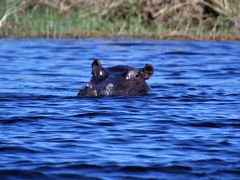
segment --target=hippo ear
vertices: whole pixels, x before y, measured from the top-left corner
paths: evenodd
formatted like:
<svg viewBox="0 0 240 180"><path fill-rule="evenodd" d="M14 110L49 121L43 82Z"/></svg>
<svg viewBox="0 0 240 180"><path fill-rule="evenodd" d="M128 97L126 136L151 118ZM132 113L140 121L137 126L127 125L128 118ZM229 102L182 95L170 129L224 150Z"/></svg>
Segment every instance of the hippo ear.
<svg viewBox="0 0 240 180"><path fill-rule="evenodd" d="M146 80L150 78L150 77L153 73L154 70L152 65L150 64L146 64L142 71L143 78Z"/></svg>
<svg viewBox="0 0 240 180"><path fill-rule="evenodd" d="M94 59L96 60L93 60L92 65L92 73L93 77L97 79L101 79L101 78L106 76L107 74L105 70L102 66L99 60L98 59Z"/></svg>

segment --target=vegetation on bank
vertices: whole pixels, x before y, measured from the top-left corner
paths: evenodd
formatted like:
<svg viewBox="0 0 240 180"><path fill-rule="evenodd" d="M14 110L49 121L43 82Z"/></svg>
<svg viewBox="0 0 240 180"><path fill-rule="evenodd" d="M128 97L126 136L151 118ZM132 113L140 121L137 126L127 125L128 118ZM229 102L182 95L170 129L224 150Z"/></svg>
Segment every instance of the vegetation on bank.
<svg viewBox="0 0 240 180"><path fill-rule="evenodd" d="M108 37L121 36L159 38L173 38L196 39L206 40L210 39L217 40L240 40L240 5L239 0L0 0L0 37L10 36L19 37L37 37L41 36L50 37Z"/></svg>

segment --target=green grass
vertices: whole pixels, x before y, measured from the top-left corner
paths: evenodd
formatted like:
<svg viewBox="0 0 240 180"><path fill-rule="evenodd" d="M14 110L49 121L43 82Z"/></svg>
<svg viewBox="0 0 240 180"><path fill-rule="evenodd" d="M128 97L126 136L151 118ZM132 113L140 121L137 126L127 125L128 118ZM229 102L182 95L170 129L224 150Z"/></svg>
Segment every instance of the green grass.
<svg viewBox="0 0 240 180"><path fill-rule="evenodd" d="M3 28L0 29L0 36L50 36L56 37L71 36L75 37L80 36L97 35L106 35L106 37L108 32L109 35L134 34L143 34L148 32L146 28L141 24L141 20L139 17L129 18L130 23L120 19L115 21L115 20L107 18L103 18L95 15L83 17L80 15L79 11L71 11L67 13L62 14L55 10L49 8L45 8L40 11L34 11L18 12L8 18L6 23Z"/></svg>

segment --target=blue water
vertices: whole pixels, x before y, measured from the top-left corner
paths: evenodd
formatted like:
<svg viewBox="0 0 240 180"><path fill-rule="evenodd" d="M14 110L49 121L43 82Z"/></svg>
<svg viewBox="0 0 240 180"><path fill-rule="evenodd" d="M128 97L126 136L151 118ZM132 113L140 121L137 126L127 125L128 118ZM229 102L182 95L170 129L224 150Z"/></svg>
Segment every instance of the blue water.
<svg viewBox="0 0 240 180"><path fill-rule="evenodd" d="M126 39L0 39L0 179L171 179L240 179L240 42L205 42ZM125 97L77 98L76 94L90 79L92 58L99 58L104 66L112 66L122 64L141 68L147 63L151 63L155 69L154 75L148 82L152 89L147 96Z"/></svg>

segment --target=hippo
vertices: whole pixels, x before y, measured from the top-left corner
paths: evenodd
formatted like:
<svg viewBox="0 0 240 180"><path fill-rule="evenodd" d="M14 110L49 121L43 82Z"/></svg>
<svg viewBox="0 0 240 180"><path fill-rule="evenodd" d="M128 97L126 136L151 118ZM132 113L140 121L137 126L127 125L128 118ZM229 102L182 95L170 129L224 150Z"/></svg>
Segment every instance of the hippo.
<svg viewBox="0 0 240 180"><path fill-rule="evenodd" d="M146 82L152 75L154 70L152 64L146 64L144 68L136 68L129 66L118 65L116 66L105 68L101 65L100 60L94 59L92 63L92 77L89 83L82 89L78 92L78 96L83 97L91 97L114 96L126 96L143 95L148 93L149 87Z"/></svg>

